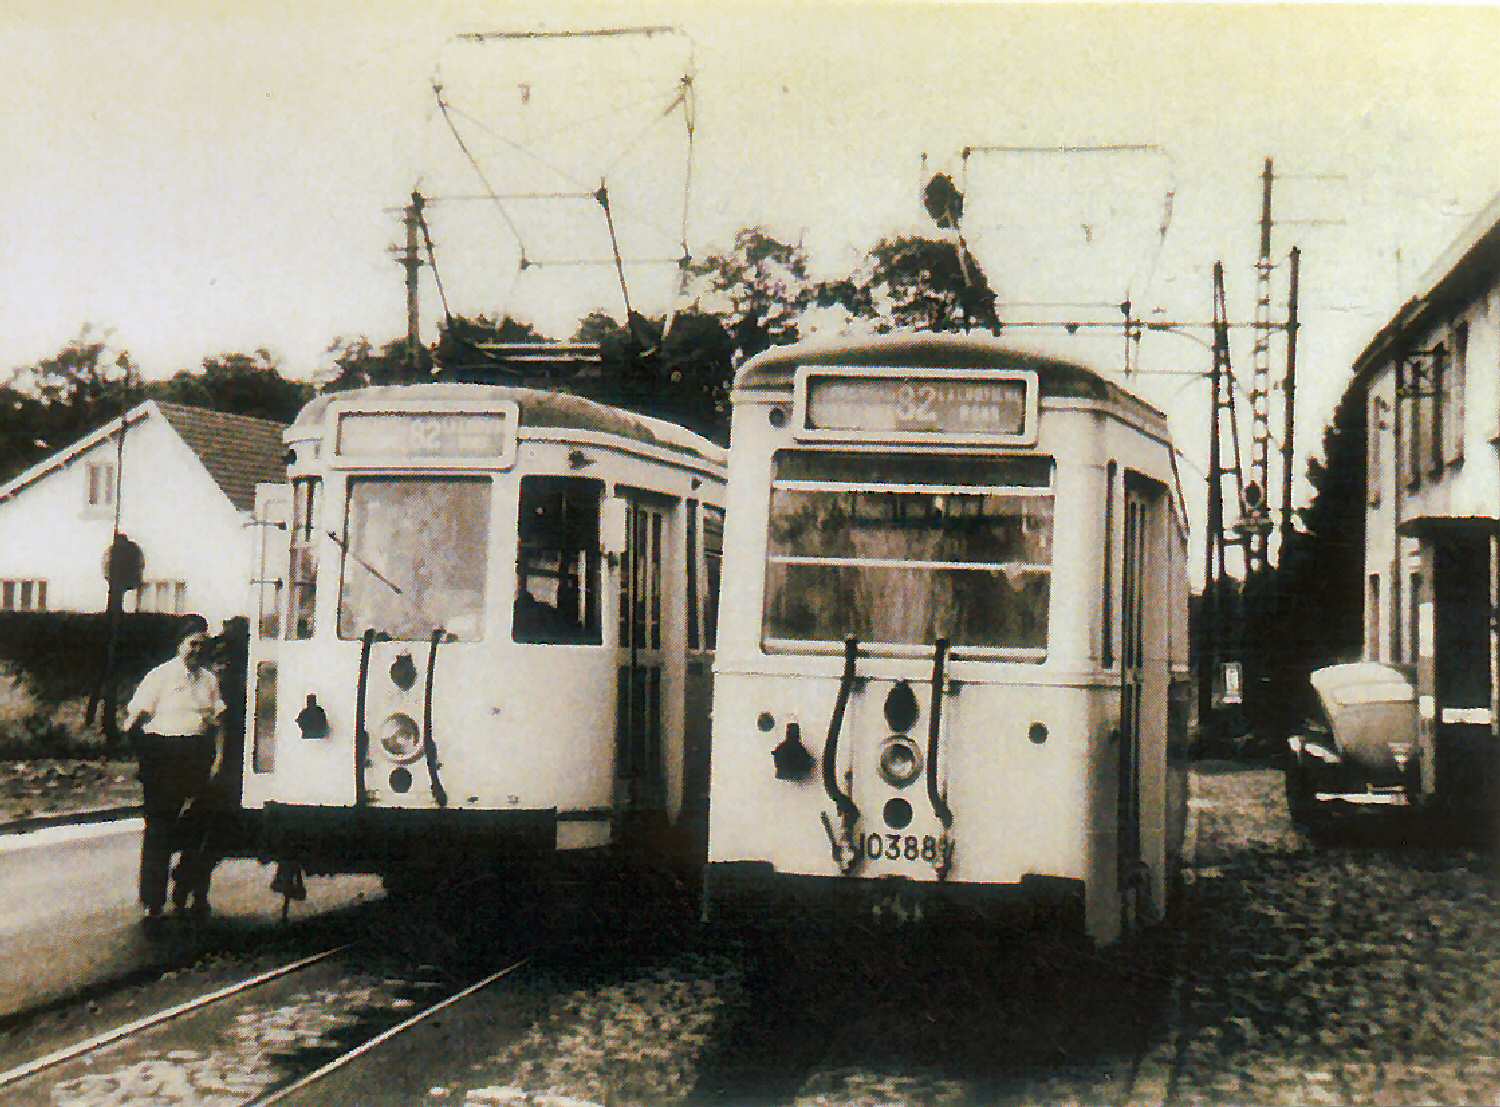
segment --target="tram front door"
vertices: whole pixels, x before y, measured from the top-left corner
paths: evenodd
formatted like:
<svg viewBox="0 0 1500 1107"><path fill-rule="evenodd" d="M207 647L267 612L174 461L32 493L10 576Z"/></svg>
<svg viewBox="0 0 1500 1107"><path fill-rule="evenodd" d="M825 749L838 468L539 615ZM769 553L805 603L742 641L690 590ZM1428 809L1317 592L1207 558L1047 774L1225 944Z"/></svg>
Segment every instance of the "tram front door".
<svg viewBox="0 0 1500 1107"><path fill-rule="evenodd" d="M1121 713L1118 744L1117 809L1118 872L1123 922L1128 929L1136 924L1148 885L1141 842L1141 751L1150 641L1148 626L1161 599L1150 586L1154 576L1149 555L1160 499L1158 486L1128 473L1125 482L1121 583Z"/></svg>
<svg viewBox="0 0 1500 1107"><path fill-rule="evenodd" d="M663 592L664 543L669 532L670 504L661 498L626 492L625 543L619 566L617 715L616 720L616 810L628 825L620 828L627 832L666 814L667 800L662 750Z"/></svg>

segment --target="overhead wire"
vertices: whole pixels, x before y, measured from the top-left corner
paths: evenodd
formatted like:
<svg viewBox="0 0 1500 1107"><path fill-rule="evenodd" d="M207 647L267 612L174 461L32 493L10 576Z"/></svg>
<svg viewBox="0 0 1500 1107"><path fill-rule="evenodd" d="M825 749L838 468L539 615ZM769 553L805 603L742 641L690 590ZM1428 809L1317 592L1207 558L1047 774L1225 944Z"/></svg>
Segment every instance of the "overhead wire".
<svg viewBox="0 0 1500 1107"><path fill-rule="evenodd" d="M439 108L455 140L479 178L483 186L493 199L497 210L515 238L523 260L526 255L526 244L518 226L499 198L494 187L467 145L453 120L442 94L442 86L435 83L433 87Z"/></svg>

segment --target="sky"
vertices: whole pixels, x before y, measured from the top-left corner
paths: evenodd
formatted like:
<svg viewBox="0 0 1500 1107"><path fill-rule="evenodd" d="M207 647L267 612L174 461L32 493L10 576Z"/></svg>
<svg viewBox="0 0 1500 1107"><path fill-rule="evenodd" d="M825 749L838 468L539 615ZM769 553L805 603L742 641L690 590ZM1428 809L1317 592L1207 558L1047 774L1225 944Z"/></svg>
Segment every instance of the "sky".
<svg viewBox="0 0 1500 1107"><path fill-rule="evenodd" d="M315 376L336 337L394 338L405 330L403 275L388 250L402 238L400 209L415 188L425 194L439 272L453 311L517 314L562 337L592 307L621 314L621 290L608 267L517 264L609 256L601 208L590 197L506 202L504 215L481 193L588 192L606 182L635 307L657 315L672 307L683 237L696 256L727 247L738 227L757 226L805 246L819 275L847 274L883 235L936 232L918 203L925 176L945 170L965 186L965 234L1013 318L1117 318L1122 298L1150 319L1210 320L1212 264L1224 261L1231 318L1252 317L1263 160L1275 159L1272 301L1283 314L1288 250L1302 249L1298 443L1314 447L1356 355L1445 246L1500 187L1500 95L1487 45L1500 41L1497 7L859 3L607 4L260 0L210 5L186 0L9 0L0 21L3 171L0 175L0 374L56 352L86 324L106 332L153 378L220 353L269 347L292 376ZM1207 390L1198 379L1149 373L1206 369L1208 352L1190 337L1156 333L1143 340L1137 389L1169 411L1191 483L1206 457ZM670 25L683 33L582 40L460 41L460 33ZM1120 369L1119 334L1033 330L1020 339ZM691 187L679 80L691 71L694 93ZM429 339L442 308L431 271L422 272L422 314ZM1235 370L1248 380L1250 351L1236 348Z"/></svg>

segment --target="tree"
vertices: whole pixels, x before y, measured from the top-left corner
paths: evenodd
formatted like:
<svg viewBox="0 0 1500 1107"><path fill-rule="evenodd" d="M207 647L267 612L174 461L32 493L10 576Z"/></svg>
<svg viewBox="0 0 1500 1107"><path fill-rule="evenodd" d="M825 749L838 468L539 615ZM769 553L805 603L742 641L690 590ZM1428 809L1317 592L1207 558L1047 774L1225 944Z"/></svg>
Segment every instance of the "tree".
<svg viewBox="0 0 1500 1107"><path fill-rule="evenodd" d="M759 227L740 229L729 253L713 254L687 267L695 289L693 304L696 313L717 316L734 342L736 363L772 346L797 340L799 317L813 299L813 284L808 274L807 258L801 246L783 243Z"/></svg>
<svg viewBox="0 0 1500 1107"><path fill-rule="evenodd" d="M39 434L45 419L45 407L38 398L10 385L0 386L0 484L45 457L51 447Z"/></svg>
<svg viewBox="0 0 1500 1107"><path fill-rule="evenodd" d="M37 418L28 432L44 454L61 449L124 411L139 383L139 372L128 351L115 349L109 332L98 332L87 322L60 352L24 367L12 377L12 387L35 398L39 406L30 412Z"/></svg>
<svg viewBox="0 0 1500 1107"><path fill-rule="evenodd" d="M352 338L338 337L327 348L326 353L331 354L334 372L322 385L322 392L333 392L376 385L410 383L430 378L433 364L433 352L425 346L420 349L416 370L411 369L406 337L394 338L377 348L368 337L360 335Z"/></svg>
<svg viewBox="0 0 1500 1107"><path fill-rule="evenodd" d="M911 235L882 239L867 255L868 276L857 283L882 329L905 328L933 331L970 330L973 326L992 330L997 324L995 296L980 265L966 249L957 243Z"/></svg>
<svg viewBox="0 0 1500 1107"><path fill-rule="evenodd" d="M1296 724L1309 706L1307 676L1315 668L1360 656L1363 639L1363 596L1366 487L1366 401L1364 388L1356 381L1347 388L1322 436L1322 458L1309 458L1307 476L1315 491L1307 508L1300 513L1303 528L1286 538L1275 574L1275 600L1263 618L1264 626L1248 628L1250 635L1265 643L1270 658L1270 702L1284 707L1278 730Z"/></svg>
<svg viewBox="0 0 1500 1107"><path fill-rule="evenodd" d="M180 371L167 381L148 386L147 393L158 399L229 413L291 423L301 408L316 392L311 385L282 377L278 359L265 348L258 348L253 354L229 353L203 359L200 372Z"/></svg>

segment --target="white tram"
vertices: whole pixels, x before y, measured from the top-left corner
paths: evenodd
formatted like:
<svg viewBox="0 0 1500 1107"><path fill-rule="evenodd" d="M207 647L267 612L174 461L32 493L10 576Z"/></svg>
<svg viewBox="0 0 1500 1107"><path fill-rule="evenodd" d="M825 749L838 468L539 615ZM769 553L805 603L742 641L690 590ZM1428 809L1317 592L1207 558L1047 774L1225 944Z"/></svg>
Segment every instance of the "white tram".
<svg viewBox="0 0 1500 1107"><path fill-rule="evenodd" d="M1189 677L1185 536L1165 420L1160 412L1082 366L1014 351L988 339L922 335L774 348L742 366L734 386L722 624L715 673L707 913L776 916L795 905L921 918L949 908L1000 911L1013 905L1103 943L1163 915L1181 853L1185 812Z"/></svg>
<svg viewBox="0 0 1500 1107"><path fill-rule="evenodd" d="M289 483L258 489L257 518L263 526L249 673L247 745L242 770L242 813L262 856L295 863L307 872L370 871L406 878L455 861L527 862L671 830L704 832L711 665L723 528L724 450L681 427L565 394L470 384L427 384L333 393L313 400L288 430Z"/></svg>

